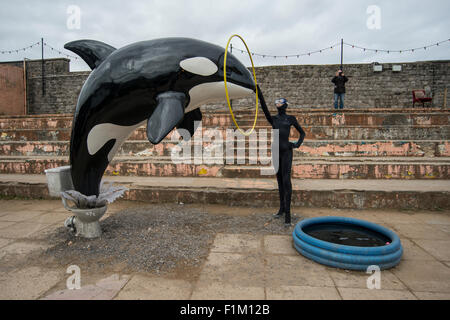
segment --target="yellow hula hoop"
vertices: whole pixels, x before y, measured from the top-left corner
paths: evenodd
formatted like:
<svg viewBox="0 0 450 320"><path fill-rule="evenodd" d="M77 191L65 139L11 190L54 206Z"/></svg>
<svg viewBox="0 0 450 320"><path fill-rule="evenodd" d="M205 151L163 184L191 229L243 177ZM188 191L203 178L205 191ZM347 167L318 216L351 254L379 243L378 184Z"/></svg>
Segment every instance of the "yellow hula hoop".
<svg viewBox="0 0 450 320"><path fill-rule="evenodd" d="M252 133L255 128L257 120L258 110L258 98L257 83L255 70L253 60L251 54L247 45L244 40L240 35L234 34L229 39L225 50L224 63L223 71L224 75L224 81L226 97L229 109L232 119L234 123L237 128L243 135L248 136ZM256 101L255 116L253 126L248 133L243 131L239 126L236 120L233 112L231 106L227 85L226 67L228 48L233 37L239 37L246 48L251 61L253 74L255 83L256 93Z"/></svg>

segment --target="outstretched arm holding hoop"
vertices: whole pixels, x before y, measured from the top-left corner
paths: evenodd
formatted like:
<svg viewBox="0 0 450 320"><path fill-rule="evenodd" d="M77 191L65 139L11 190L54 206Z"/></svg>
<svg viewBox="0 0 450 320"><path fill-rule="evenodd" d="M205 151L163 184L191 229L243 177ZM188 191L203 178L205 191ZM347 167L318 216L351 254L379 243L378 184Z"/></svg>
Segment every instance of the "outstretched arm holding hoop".
<svg viewBox="0 0 450 320"><path fill-rule="evenodd" d="M260 88L258 84L257 86L258 94L259 100L260 98L261 106L262 108L266 118L271 125L273 125L273 121L272 116L271 116L264 99L261 89Z"/></svg>

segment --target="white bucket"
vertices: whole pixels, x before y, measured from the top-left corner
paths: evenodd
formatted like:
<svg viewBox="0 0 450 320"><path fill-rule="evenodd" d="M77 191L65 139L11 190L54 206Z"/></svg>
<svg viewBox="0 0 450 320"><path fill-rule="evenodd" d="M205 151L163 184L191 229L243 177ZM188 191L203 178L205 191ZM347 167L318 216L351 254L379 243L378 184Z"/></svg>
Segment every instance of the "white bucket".
<svg viewBox="0 0 450 320"><path fill-rule="evenodd" d="M62 166L60 167L45 170L45 172L47 179L49 194L52 197L61 197L60 193L61 191L72 190L74 189L71 174L71 166Z"/></svg>

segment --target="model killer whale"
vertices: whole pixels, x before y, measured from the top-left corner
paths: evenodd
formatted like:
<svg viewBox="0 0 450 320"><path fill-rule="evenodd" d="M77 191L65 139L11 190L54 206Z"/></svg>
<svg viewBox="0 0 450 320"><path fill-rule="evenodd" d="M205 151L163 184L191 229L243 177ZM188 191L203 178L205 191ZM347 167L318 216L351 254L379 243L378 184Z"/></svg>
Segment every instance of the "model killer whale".
<svg viewBox="0 0 450 320"><path fill-rule="evenodd" d="M213 101L225 98L223 67L225 49L219 46L195 39L183 38L165 38L139 42L117 49L101 42L92 40L80 40L67 43L64 47L79 55L93 70L85 82L79 95L73 119L70 146L70 158L71 172L74 189L85 195L98 195L101 179L108 165L121 145L134 130L147 122L147 136L150 143L157 144L175 127L188 130L192 136L195 130L194 122L203 119L198 106ZM231 54L227 54L227 80L230 97L235 99L248 96L255 92L255 85L250 72Z"/></svg>

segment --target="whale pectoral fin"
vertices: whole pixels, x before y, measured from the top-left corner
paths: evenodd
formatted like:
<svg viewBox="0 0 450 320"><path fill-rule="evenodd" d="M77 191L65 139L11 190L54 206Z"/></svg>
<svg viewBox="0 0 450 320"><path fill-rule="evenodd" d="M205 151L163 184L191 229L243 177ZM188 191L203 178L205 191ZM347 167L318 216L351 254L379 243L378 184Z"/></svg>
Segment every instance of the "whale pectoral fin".
<svg viewBox="0 0 450 320"><path fill-rule="evenodd" d="M114 51L117 49L109 45L99 41L91 40L76 40L68 43L64 45L64 48L73 52L80 56L89 66L92 70L98 66L102 61Z"/></svg>
<svg viewBox="0 0 450 320"><path fill-rule="evenodd" d="M190 134L188 141L194 134L202 120L202 114L199 108L197 108L185 114L183 120L177 125L177 129L183 129L187 130Z"/></svg>
<svg viewBox="0 0 450 320"><path fill-rule="evenodd" d="M147 136L149 141L154 144L158 144L183 118L186 99L185 94L178 92L169 91L158 95L156 99L158 103L156 108L147 123Z"/></svg>

